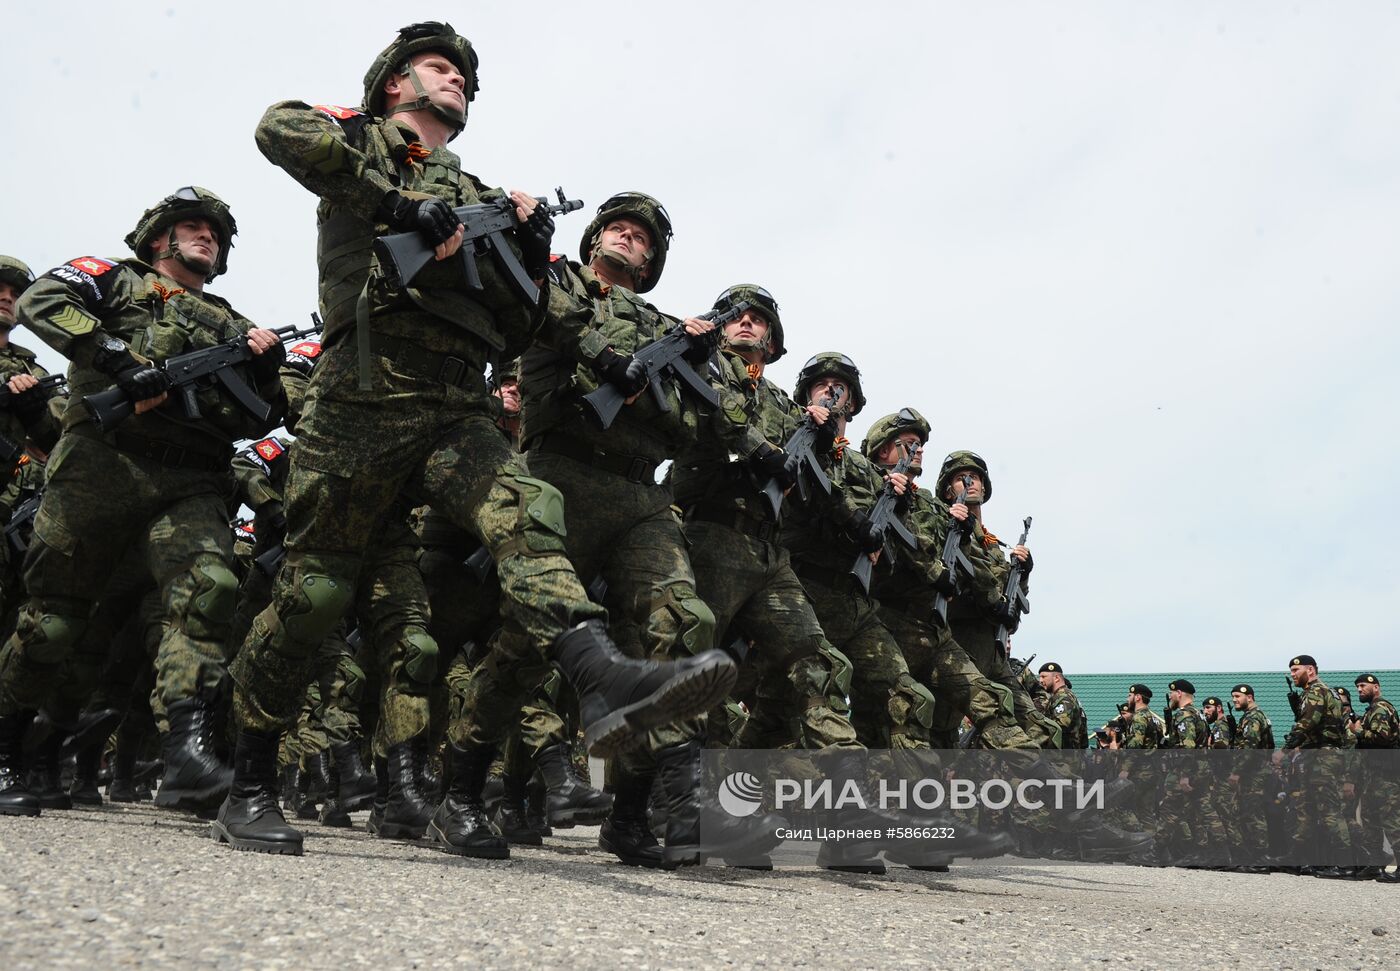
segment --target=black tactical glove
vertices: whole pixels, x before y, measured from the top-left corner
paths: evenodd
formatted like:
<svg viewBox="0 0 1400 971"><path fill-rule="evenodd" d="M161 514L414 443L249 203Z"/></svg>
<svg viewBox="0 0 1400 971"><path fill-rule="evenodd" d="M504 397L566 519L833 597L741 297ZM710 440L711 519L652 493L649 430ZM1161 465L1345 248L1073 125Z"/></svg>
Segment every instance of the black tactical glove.
<svg viewBox="0 0 1400 971"><path fill-rule="evenodd" d="M709 360L718 344L719 328L697 335L689 335L689 347L681 356L687 361L693 365L699 366L704 364Z"/></svg>
<svg viewBox="0 0 1400 971"><path fill-rule="evenodd" d="M286 360L286 346L279 341L262 353L254 355L251 360L251 370L254 378L260 384L268 384L276 381L281 366Z"/></svg>
<svg viewBox="0 0 1400 971"><path fill-rule="evenodd" d="M626 397L631 397L643 391L648 383L644 366L631 355L621 355L610 348L606 348L591 361L592 369Z"/></svg>
<svg viewBox="0 0 1400 971"><path fill-rule="evenodd" d="M439 198L411 199L392 189L380 202L379 213L391 228L400 232L418 232L430 246L436 247L452 237L460 223L452 208L446 201Z"/></svg>
<svg viewBox="0 0 1400 971"><path fill-rule="evenodd" d="M936 592L950 598L956 597L960 592L955 573L945 568L938 570L930 583Z"/></svg>
<svg viewBox="0 0 1400 971"><path fill-rule="evenodd" d="M12 392L10 396L11 410L20 420L27 429L41 418L46 408L49 397L49 392L40 386L36 385L16 394Z"/></svg>
<svg viewBox="0 0 1400 971"><path fill-rule="evenodd" d="M876 526L864 512L857 512L850 525L849 530L861 551L868 554L879 552L884 547L884 530Z"/></svg>
<svg viewBox="0 0 1400 971"><path fill-rule="evenodd" d="M797 483L796 472L788 467L788 455L784 450L765 441L750 455L750 462L763 480L774 479L784 491Z"/></svg>
<svg viewBox="0 0 1400 971"><path fill-rule="evenodd" d="M153 366L146 364L127 369L116 375L116 383L126 394L131 401L136 402L157 397L170 390L171 384L166 374Z"/></svg>
<svg viewBox="0 0 1400 971"><path fill-rule="evenodd" d="M551 242L555 226L553 218L544 205L539 205L526 221L517 226L516 232L517 241L520 247L522 263L528 275L533 279L540 279L544 277L551 253Z"/></svg>

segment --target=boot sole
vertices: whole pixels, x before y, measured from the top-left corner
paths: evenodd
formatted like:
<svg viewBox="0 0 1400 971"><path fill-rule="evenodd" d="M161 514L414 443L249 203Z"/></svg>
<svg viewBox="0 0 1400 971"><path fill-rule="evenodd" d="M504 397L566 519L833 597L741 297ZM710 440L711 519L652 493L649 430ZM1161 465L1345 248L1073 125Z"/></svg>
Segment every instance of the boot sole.
<svg viewBox="0 0 1400 971"><path fill-rule="evenodd" d="M368 809L372 807L375 797L375 791L370 791L369 793L346 800L342 800L340 804L346 812L353 812Z"/></svg>
<svg viewBox="0 0 1400 971"><path fill-rule="evenodd" d="M406 840L417 840L423 838L427 831L427 826L419 827L393 823L381 823L376 831L371 834L380 838Z"/></svg>
<svg viewBox="0 0 1400 971"><path fill-rule="evenodd" d="M217 809L227 796L232 784L200 789L169 789L162 785L154 795L154 803L156 807L196 812L212 808Z"/></svg>
<svg viewBox="0 0 1400 971"><path fill-rule="evenodd" d="M229 844L234 850L264 853L274 855L288 855L299 856L303 855L303 848L301 843L266 842L236 837L232 836L222 824L215 820L211 825L211 836L216 842Z"/></svg>
<svg viewBox="0 0 1400 971"><path fill-rule="evenodd" d="M702 667L694 668L672 678L646 698L613 711L585 728L585 743L589 755L598 758L611 757L642 744L648 731L656 727L706 712L727 697L737 680L737 669L728 658L720 657Z"/></svg>
<svg viewBox="0 0 1400 971"><path fill-rule="evenodd" d="M612 808L608 809L593 811L581 810L556 814L551 813L549 817L550 826L562 829L568 829L580 825L590 826L599 825L609 817Z"/></svg>
<svg viewBox="0 0 1400 971"><path fill-rule="evenodd" d="M478 859L510 859L509 846L499 847L482 847L458 846L450 843L436 826L430 824L427 833L428 840L439 849L449 854Z"/></svg>
<svg viewBox="0 0 1400 971"><path fill-rule="evenodd" d="M26 805L12 805L0 805L0 815L7 816L37 817L41 815L41 807L37 805L30 806Z"/></svg>

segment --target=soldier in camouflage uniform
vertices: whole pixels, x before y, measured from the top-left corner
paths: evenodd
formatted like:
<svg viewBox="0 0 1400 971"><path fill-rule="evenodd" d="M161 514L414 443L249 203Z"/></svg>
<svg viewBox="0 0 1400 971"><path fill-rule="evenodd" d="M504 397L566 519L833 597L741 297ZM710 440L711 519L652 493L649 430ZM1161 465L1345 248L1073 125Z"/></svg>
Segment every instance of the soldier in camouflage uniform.
<svg viewBox="0 0 1400 971"><path fill-rule="evenodd" d="M1231 770L1226 756L1211 756L1209 760L1212 770L1209 797L1213 809L1223 828L1226 844L1233 850L1243 845L1243 837L1238 816L1238 800L1235 788L1225 781ZM1206 722L1209 734L1207 748L1212 752L1229 750L1232 746L1236 728L1233 717L1227 715L1226 708L1219 697L1213 696L1206 699L1202 707L1202 715Z"/></svg>
<svg viewBox="0 0 1400 971"><path fill-rule="evenodd" d="M966 518L970 513L966 505L947 506L931 490L914 487L910 492L905 522L918 541L918 551L898 556L893 564L877 565L872 586L882 619L902 649L912 674L935 693L934 738L940 748L955 748L957 727L965 716L973 723L979 745L999 750L1034 749L1036 745L1015 721L1011 692L988 679L958 643L934 611L934 601L939 592L956 596L959 586L940 561L950 523L955 517ZM915 409L907 408L874 422L862 443L862 452L881 468L893 468L900 458L900 447L918 449L910 472L916 477L922 472L921 453L930 431L928 422Z"/></svg>
<svg viewBox="0 0 1400 971"><path fill-rule="evenodd" d="M1391 874L1383 868L1389 863L1384 856L1382 838L1388 839L1396 856L1396 863L1400 865L1400 771L1400 718L1393 704L1382 697L1379 681L1374 674L1359 675L1355 682L1358 699L1368 705L1357 732L1357 749L1366 752L1355 784L1359 791L1362 818L1361 845L1362 863L1355 875L1364 878L1373 878L1390 883L1400 882L1400 869Z"/></svg>
<svg viewBox="0 0 1400 971"><path fill-rule="evenodd" d="M1040 684L1048 696L1045 713L1059 724L1061 731L1062 749L1081 750L1088 748L1087 719L1081 704L1071 689L1062 669L1056 662L1046 662L1038 671Z"/></svg>
<svg viewBox="0 0 1400 971"><path fill-rule="evenodd" d="M1238 820L1241 854L1242 863L1237 868L1243 872L1266 873L1269 868L1262 862L1269 854L1268 801L1273 778L1268 766L1257 754L1242 757L1226 780L1225 788L1233 793L1229 806L1233 818ZM1232 706L1239 715L1230 747L1233 752L1256 753L1273 750L1275 745L1270 718L1256 703L1252 686L1242 682L1231 689Z"/></svg>
<svg viewBox="0 0 1400 971"><path fill-rule="evenodd" d="M992 486L986 462L973 452L962 450L949 453L940 469L936 490L946 503L955 499L954 480L968 481L962 504L971 511L971 541L964 550L975 571L963 584L961 594L949 603L948 621L951 634L986 677L1010 693L1016 721L1035 744L1052 749L1060 744L1058 724L1039 712L1011 668L1006 654L996 643L997 628L1007 618L1003 595L1010 566L1002 542L983 525L983 508L992 496ZM1019 544L1008 551L1023 566L1021 589L1028 593L1028 578L1034 563L1029 550Z"/></svg>
<svg viewBox="0 0 1400 971"><path fill-rule="evenodd" d="M1319 678L1315 659L1309 655L1299 655L1289 661L1289 673L1295 685L1303 690L1294 725L1286 738L1278 755L1286 758L1306 749L1310 755L1296 760L1296 772L1301 773L1301 798L1297 807L1293 849L1305 858L1337 861L1348 856L1350 840L1342 806L1343 764L1339 751L1345 744L1345 734L1341 703L1334 692ZM1346 876L1347 872L1335 863L1303 867L1304 873L1326 877Z"/></svg>
<svg viewBox="0 0 1400 971"><path fill-rule="evenodd" d="M648 728L707 709L733 685L733 662L711 653L680 663L630 660L617 651L565 554L563 502L558 490L532 475L498 432L484 374L487 362L513 357L546 316L545 291L532 305L489 258L477 261L482 289L469 287L460 256L464 230L451 207L507 198L467 173L446 143L463 129L477 86L477 56L469 42L443 23L406 26L366 74L363 110L284 101L266 111L256 135L264 154L322 199L318 209L321 306L327 344L308 396L287 490L288 557L275 583L272 606L257 617L233 668L239 734L234 787L214 825L215 835L238 848L300 854L302 834L286 824L276 805L276 752L280 733L296 716L316 648L348 607L372 531L405 490L479 537L491 552L501 582L504 635L493 652L514 676L476 712L475 737L451 736L451 784L431 824L435 838L457 851L504 857L508 848L491 832L478 797L497 745L552 656L580 693L586 736L598 755L634 744ZM530 196L511 193L519 224L503 242L537 287L544 282L553 222ZM437 258L408 286L382 267L370 244L386 231L417 234Z"/></svg>
<svg viewBox="0 0 1400 971"><path fill-rule="evenodd" d="M284 350L274 332L254 328L224 301L204 292L204 284L225 270L236 225L225 203L209 191L187 186L146 212L127 241L137 258L114 261L85 256L56 267L27 290L19 305L20 319L69 360L73 396L63 414L64 433L49 462L49 480L25 566L30 598L3 653L0 698L0 752L5 751L27 712L50 698L65 663L88 695L102 660L74 653L92 607L92 599L127 549L145 540L151 570L163 592L167 626L157 657L158 687L171 724L162 745L166 770L158 800L164 805L210 805L228 791L229 773L212 752L211 706L224 684L223 647L237 592L226 506L233 439L262 435L280 418L285 403L277 372ZM168 381L156 364L175 354L246 336L253 362L234 369L272 409L269 421L254 420L217 387L197 393L202 417L190 420L174 401L166 408ZM115 382L135 404L136 415L111 432L100 429L80 401L82 394L104 390ZM0 782L0 802L25 812L29 797L23 789Z"/></svg>
<svg viewBox="0 0 1400 971"><path fill-rule="evenodd" d="M1203 865L1209 862L1227 862L1229 844L1225 828L1217 812L1211 790L1214 778L1202 753L1209 747L1211 737L1208 724L1194 705L1195 687L1188 679L1176 679L1168 684L1170 720L1161 747L1175 751L1170 763L1166 763L1166 792L1159 808L1157 843L1159 854L1172 854L1165 858L1182 865Z"/></svg>
<svg viewBox="0 0 1400 971"><path fill-rule="evenodd" d="M1142 754L1160 749L1167 731L1166 722L1149 707L1153 692L1146 684L1136 683L1129 687L1126 702L1130 709L1125 735L1121 740L1115 739L1108 745L1109 749L1125 751L1127 760L1122 769L1122 776L1133 783L1133 805L1119 809L1124 826L1135 830L1156 831L1159 797L1159 774L1155 765Z"/></svg>

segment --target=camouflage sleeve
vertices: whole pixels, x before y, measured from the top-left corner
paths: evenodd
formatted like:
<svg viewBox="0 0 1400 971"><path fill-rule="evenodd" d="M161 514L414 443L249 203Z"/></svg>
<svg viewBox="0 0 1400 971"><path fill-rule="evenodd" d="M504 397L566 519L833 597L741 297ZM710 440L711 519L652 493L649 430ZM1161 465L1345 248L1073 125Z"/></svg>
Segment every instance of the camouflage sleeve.
<svg viewBox="0 0 1400 971"><path fill-rule="evenodd" d="M706 368L705 375L719 397L719 405L710 416L710 430L731 452L744 458L751 457L764 443L781 448L782 442L769 442L755 422L750 422L738 370L743 368L743 361L736 356L719 354L718 366Z"/></svg>
<svg viewBox="0 0 1400 971"><path fill-rule="evenodd" d="M42 276L24 292L16 308L17 319L56 351L81 367L89 367L99 340L106 336L115 336L129 343L129 334L111 332L103 323L132 303L134 272L121 265L92 257L82 257L56 267Z"/></svg>
<svg viewBox="0 0 1400 971"><path fill-rule="evenodd" d="M286 359L280 371L281 382L287 398L286 428L293 433L302 415L306 396L312 374L322 352L322 343L316 339L296 343L288 348Z"/></svg>
<svg viewBox="0 0 1400 971"><path fill-rule="evenodd" d="M1150 719L1134 716L1129 725L1123 747L1130 749L1146 749L1155 747L1150 730Z"/></svg>
<svg viewBox="0 0 1400 971"><path fill-rule="evenodd" d="M283 498L281 493L273 484L269 467L250 446L237 451L232 461L232 467L235 484L237 500L254 510L269 502L281 502Z"/></svg>
<svg viewBox="0 0 1400 971"><path fill-rule="evenodd" d="M1363 717L1357 742L1364 743L1369 748L1391 748L1400 747L1400 721L1394 708L1386 704L1378 703L1370 706Z"/></svg>
<svg viewBox="0 0 1400 971"><path fill-rule="evenodd" d="M963 550L974 567L974 572L970 582L963 591L959 598L986 608L995 608L1001 605L1005 573L1008 569L1001 547L994 542L989 546L983 542L984 533L979 526L975 526L972 534L963 546Z"/></svg>
<svg viewBox="0 0 1400 971"><path fill-rule="evenodd" d="M1058 696L1051 699L1047 714L1060 725L1063 730L1067 731L1071 729L1077 720L1077 707L1066 697Z"/></svg>
<svg viewBox="0 0 1400 971"><path fill-rule="evenodd" d="M1296 748L1319 736L1326 711L1326 701L1319 696L1320 692L1310 685L1304 692L1300 705L1298 716L1284 743L1283 748Z"/></svg>
<svg viewBox="0 0 1400 971"><path fill-rule="evenodd" d="M820 499L820 492L814 489L813 502L822 501L824 515L838 526L844 528L868 514L884 485L882 477L871 463L848 446L838 460L833 462L829 475L832 485L832 492L830 498Z"/></svg>
<svg viewBox="0 0 1400 971"><path fill-rule="evenodd" d="M598 314L603 311L588 293L586 286L568 261L555 256L551 264L545 299L542 323L535 336L537 342L582 364L589 363L608 347L608 341L599 325Z"/></svg>
<svg viewBox="0 0 1400 971"><path fill-rule="evenodd" d="M255 136L258 147L266 157L323 200L371 221L383 197L396 186L373 166L370 159L350 137L345 123L364 119L358 112L326 106L313 106L301 101L283 101L268 108L257 126Z"/></svg>

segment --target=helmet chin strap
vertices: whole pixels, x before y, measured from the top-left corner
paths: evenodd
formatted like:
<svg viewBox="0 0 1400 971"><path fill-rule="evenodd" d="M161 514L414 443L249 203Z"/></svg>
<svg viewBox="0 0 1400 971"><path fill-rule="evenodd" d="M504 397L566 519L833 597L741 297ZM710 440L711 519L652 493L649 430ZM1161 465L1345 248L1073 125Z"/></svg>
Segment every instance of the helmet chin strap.
<svg viewBox="0 0 1400 971"><path fill-rule="evenodd" d="M590 253L590 262L600 259L607 263L610 267L628 276L633 280L635 290L642 281L642 271L650 264L654 254L654 249L649 249L645 255L645 259L642 265L635 267L617 255L600 248L601 229L591 242Z"/></svg>
<svg viewBox="0 0 1400 971"><path fill-rule="evenodd" d="M217 260L212 264L201 264L183 252L174 236L174 226L166 231L166 248L158 252L152 248L151 264L154 264L165 259L173 258L194 272L202 275L207 283L216 273Z"/></svg>
<svg viewBox="0 0 1400 971"><path fill-rule="evenodd" d="M458 132L464 129L466 120L465 111L458 113L447 109L433 102L423 85L414 65L410 61L401 77L407 77L416 95L414 101L401 103L387 110L386 115L391 116L397 113L421 110L427 110Z"/></svg>

